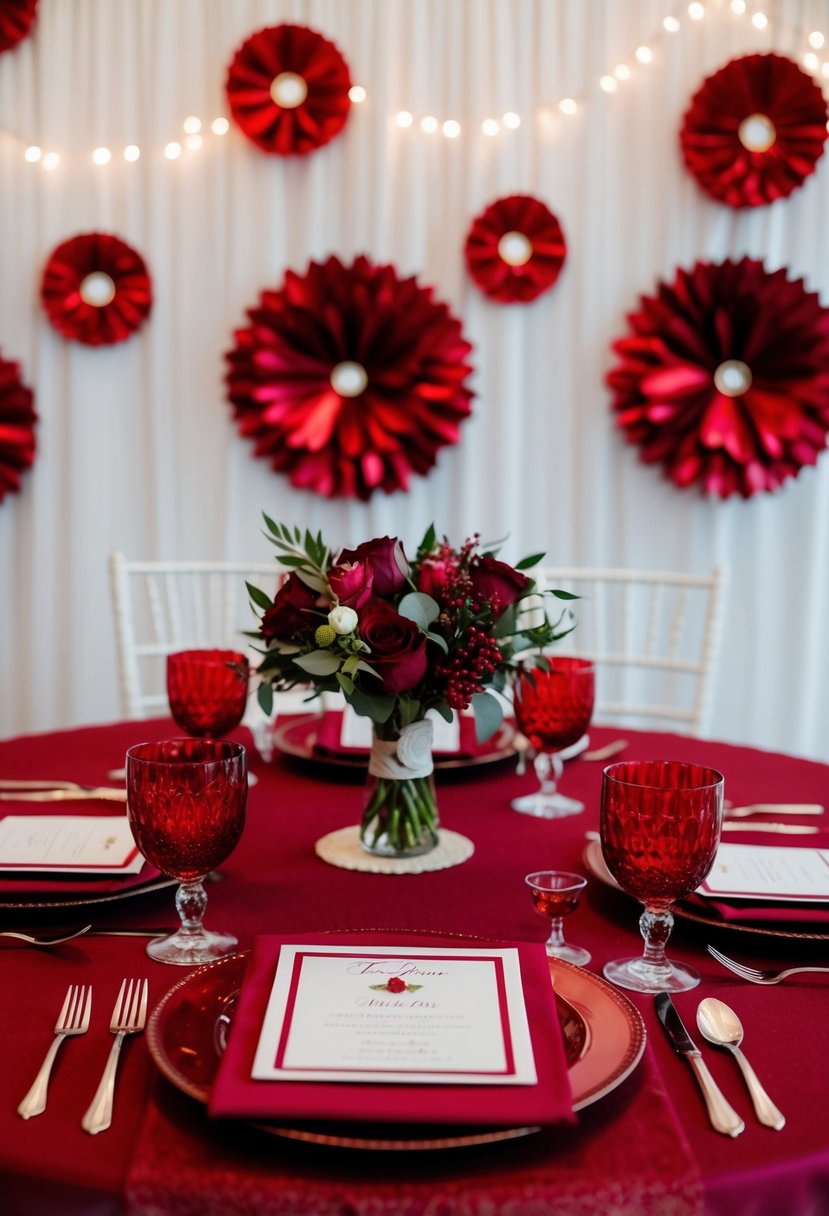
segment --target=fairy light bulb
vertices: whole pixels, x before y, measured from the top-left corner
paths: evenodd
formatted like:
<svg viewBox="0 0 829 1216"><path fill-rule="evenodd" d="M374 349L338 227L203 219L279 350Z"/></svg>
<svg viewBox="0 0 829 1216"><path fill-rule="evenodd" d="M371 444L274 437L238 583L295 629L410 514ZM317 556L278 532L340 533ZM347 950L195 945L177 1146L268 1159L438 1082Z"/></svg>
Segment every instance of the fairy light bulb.
<svg viewBox="0 0 829 1216"><path fill-rule="evenodd" d="M636 48L635 54L636 60L642 64L651 64L653 57L653 52L647 45L642 45Z"/></svg>
<svg viewBox="0 0 829 1216"><path fill-rule="evenodd" d="M563 98L559 103L559 110L564 114L570 116L576 113L578 108L577 102L572 98Z"/></svg>
<svg viewBox="0 0 829 1216"><path fill-rule="evenodd" d="M95 149L92 154L92 159L95 164L102 166L110 162L112 153L107 147L102 146Z"/></svg>
<svg viewBox="0 0 829 1216"><path fill-rule="evenodd" d="M124 159L129 162L136 162L140 157L140 149L136 144L126 146L123 153Z"/></svg>
<svg viewBox="0 0 829 1216"><path fill-rule="evenodd" d="M746 4L745 0L731 0L730 6L732 11L737 15L743 15L746 10Z"/></svg>
<svg viewBox="0 0 829 1216"><path fill-rule="evenodd" d="M507 129L514 130L519 128L521 124L520 116L514 112L506 112L502 118L502 123Z"/></svg>
<svg viewBox="0 0 829 1216"><path fill-rule="evenodd" d="M183 129L186 134L193 135L201 131L202 124L200 119L196 116L189 116L184 120Z"/></svg>
<svg viewBox="0 0 829 1216"><path fill-rule="evenodd" d="M229 129L229 121L224 117L218 117L211 122L211 131L216 135L222 136L228 133Z"/></svg>
<svg viewBox="0 0 829 1216"><path fill-rule="evenodd" d="M27 147L24 153L25 160L30 163L36 163L41 159L42 151L40 147L32 144L31 146Z"/></svg>
<svg viewBox="0 0 829 1216"><path fill-rule="evenodd" d="M202 146L203 142L203 138L201 134L191 134L186 137L185 143L187 148L192 151L198 151Z"/></svg>
<svg viewBox="0 0 829 1216"><path fill-rule="evenodd" d="M56 169L60 163L60 155L56 152L47 152L42 159L42 165L45 170L50 171Z"/></svg>
<svg viewBox="0 0 829 1216"><path fill-rule="evenodd" d="M460 135L461 131L460 123L455 120L451 119L445 121L442 126L442 130L445 137L451 139L455 139Z"/></svg>
<svg viewBox="0 0 829 1216"><path fill-rule="evenodd" d="M812 51L803 54L803 63L807 70L811 72L817 71L819 64L818 56Z"/></svg>
<svg viewBox="0 0 829 1216"><path fill-rule="evenodd" d="M625 64L619 64L614 70L614 76L621 81L626 81L630 79L631 71L629 67Z"/></svg>
<svg viewBox="0 0 829 1216"><path fill-rule="evenodd" d="M423 118L420 123L421 130L425 133L430 134L434 133L438 128L438 121L434 116L428 115Z"/></svg>
<svg viewBox="0 0 829 1216"><path fill-rule="evenodd" d="M348 95L352 103L359 104L366 100L367 94L365 88L359 85L352 85L349 90Z"/></svg>
<svg viewBox="0 0 829 1216"><path fill-rule="evenodd" d="M825 40L824 34L819 31L812 31L808 37L808 41L811 47L817 50L821 49L824 46Z"/></svg>
<svg viewBox="0 0 829 1216"><path fill-rule="evenodd" d="M497 135L500 130L500 125L495 119L489 118L483 121L481 125L484 134L491 137Z"/></svg>
<svg viewBox="0 0 829 1216"><path fill-rule="evenodd" d="M670 33L675 33L679 31L680 27L680 22L676 17L668 16L663 19L663 28Z"/></svg>
<svg viewBox="0 0 829 1216"><path fill-rule="evenodd" d="M599 82L601 88L608 93L612 93L616 91L618 87L617 79L610 75L603 75Z"/></svg>
<svg viewBox="0 0 829 1216"><path fill-rule="evenodd" d="M752 15L751 22L754 27L758 30L764 30L768 25L768 18L764 13L757 11Z"/></svg>
<svg viewBox="0 0 829 1216"><path fill-rule="evenodd" d="M404 110L397 113L395 120L397 126L403 129L411 127L413 123L413 115L409 112Z"/></svg>
<svg viewBox="0 0 829 1216"><path fill-rule="evenodd" d="M698 21L703 19L705 15L705 8L703 4L695 0L695 2L689 4L687 9L689 17L693 20Z"/></svg>
<svg viewBox="0 0 829 1216"><path fill-rule="evenodd" d="M182 147L180 143L176 141L171 141L164 147L164 156L170 160L174 160L180 157L182 151Z"/></svg>

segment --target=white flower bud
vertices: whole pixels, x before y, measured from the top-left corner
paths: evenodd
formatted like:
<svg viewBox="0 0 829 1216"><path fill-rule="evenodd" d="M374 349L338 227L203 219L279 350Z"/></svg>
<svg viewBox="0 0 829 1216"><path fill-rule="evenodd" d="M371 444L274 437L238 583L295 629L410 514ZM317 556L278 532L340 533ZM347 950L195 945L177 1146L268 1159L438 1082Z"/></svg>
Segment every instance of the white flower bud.
<svg viewBox="0 0 829 1216"><path fill-rule="evenodd" d="M336 606L328 613L328 622L338 635L347 635L353 633L358 623L358 613L353 609L346 606Z"/></svg>

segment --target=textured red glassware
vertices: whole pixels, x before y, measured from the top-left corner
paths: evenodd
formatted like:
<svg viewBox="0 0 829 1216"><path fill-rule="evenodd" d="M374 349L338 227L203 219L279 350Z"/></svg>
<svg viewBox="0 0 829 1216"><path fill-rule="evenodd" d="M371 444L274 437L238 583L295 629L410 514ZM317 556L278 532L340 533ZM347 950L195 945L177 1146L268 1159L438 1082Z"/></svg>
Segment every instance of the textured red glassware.
<svg viewBox="0 0 829 1216"><path fill-rule="evenodd" d="M210 961L233 951L239 943L233 936L205 931L202 921L207 899L201 882L207 873L225 860L237 845L244 827L247 795L246 751L240 744L227 741L186 738L140 744L128 749L126 763L127 815L139 852L160 870L181 882L175 901L183 925L174 935L148 944L147 953L159 961L188 965Z"/></svg>
<svg viewBox="0 0 829 1216"><path fill-rule="evenodd" d="M565 238L559 221L540 199L525 195L513 195L495 201L476 218L469 231L465 246L465 255L469 273L479 288L492 299L501 303L528 303L552 287L561 272L567 253ZM510 255L509 240L518 241L519 253L517 257Z"/></svg>
<svg viewBox="0 0 829 1216"><path fill-rule="evenodd" d="M258 306L247 312L252 324L235 332L236 347L227 354L227 388L241 435L253 441L255 455L269 460L275 471L289 475L292 485L329 497L369 499L377 490L387 493L408 489L411 474L424 475L435 465L440 448L458 442L462 422L470 415L473 392L464 385L473 368L467 359L472 348L446 304L433 300L432 288L420 286L414 277L401 279L392 265L376 265L361 255L348 267L332 256L322 264L311 262L305 277L288 270L282 289L263 292Z"/></svg>
<svg viewBox="0 0 829 1216"><path fill-rule="evenodd" d="M630 334L612 343L619 360L606 379L614 395L611 409L628 442L639 445L642 462L662 465L668 478L680 489L697 483L704 493L725 498L736 493L746 498L760 491L774 491L806 465L814 465L825 448L829 426L829 309L822 306L816 293L806 291L802 280L789 280L785 268L768 273L760 261L747 258L715 264L699 262L689 271L679 269L672 283L660 283L653 297L642 297L639 310L629 314Z"/></svg>
<svg viewBox="0 0 829 1216"><path fill-rule="evenodd" d="M167 657L167 691L172 716L179 727L194 736L220 737L239 725L245 712L248 691L249 667L247 656L238 651L214 649L176 652Z"/></svg>
<svg viewBox="0 0 829 1216"><path fill-rule="evenodd" d="M285 23L260 30L249 37L237 51L228 71L226 90L232 117L244 134L264 152L282 155L307 154L327 143L343 130L352 104L349 95L351 81L347 63L335 45L317 32L304 26ZM285 96L280 105L280 85L284 86Z"/></svg>
<svg viewBox="0 0 829 1216"><path fill-rule="evenodd" d="M776 54L752 54L733 59L703 82L684 117L679 140L686 165L704 190L719 201L736 208L764 206L795 191L814 170L827 138L827 106L819 84L792 59Z"/></svg>
<svg viewBox="0 0 829 1216"><path fill-rule="evenodd" d="M33 464L36 449L35 426L38 417L33 406L33 392L22 383L18 363L6 360L0 354L0 504L7 493L19 491L22 473Z"/></svg>
<svg viewBox="0 0 829 1216"><path fill-rule="evenodd" d="M528 669L519 675L513 689L514 712L517 725L535 751L534 764L541 786L537 793L516 799L511 803L514 809L543 818L554 818L583 811L583 804L558 793L556 787L564 766L558 752L581 739L591 720L594 706L595 688L594 667L589 660L564 656L548 658L549 670L538 668Z"/></svg>
<svg viewBox="0 0 829 1216"><path fill-rule="evenodd" d="M152 285L145 263L137 252L118 238L108 234L94 232L80 235L58 245L45 266L41 286L41 301L51 323L64 337L94 346L117 343L130 337L146 320L152 307ZM95 278L109 284L109 292L95 301L86 287Z"/></svg>
<svg viewBox="0 0 829 1216"><path fill-rule="evenodd" d="M583 876L571 872L546 870L532 873L525 877L525 881L531 892L536 909L540 914L551 919L551 933L545 945L548 956L566 960L582 967L592 960L590 952L584 948L566 943L563 933L563 918L576 910L587 881Z"/></svg>
<svg viewBox="0 0 829 1216"><path fill-rule="evenodd" d="M602 785L600 827L602 850L607 867L622 889L646 905L639 925L646 943L643 957L608 963L604 970L606 977L625 987L644 992L688 990L699 982L698 974L686 966L667 961L664 949L674 921L669 910L675 901L692 893L712 869L719 842L722 823L724 777L710 767L674 761L625 761L605 768Z"/></svg>

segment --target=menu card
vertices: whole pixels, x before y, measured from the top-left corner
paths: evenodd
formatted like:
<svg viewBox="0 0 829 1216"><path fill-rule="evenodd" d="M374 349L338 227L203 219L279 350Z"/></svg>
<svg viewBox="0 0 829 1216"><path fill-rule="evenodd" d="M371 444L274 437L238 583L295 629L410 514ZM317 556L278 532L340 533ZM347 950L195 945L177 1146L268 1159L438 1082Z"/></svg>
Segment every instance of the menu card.
<svg viewBox="0 0 829 1216"><path fill-rule="evenodd" d="M134 874L140 871L145 862L138 850L125 816L25 815L7 815L0 822L0 870L5 872L22 871L38 871L67 874Z"/></svg>
<svg viewBox="0 0 829 1216"><path fill-rule="evenodd" d="M829 850L816 848L721 844L711 872L697 892L703 896L719 898L724 896L743 899L807 902L829 902Z"/></svg>
<svg viewBox="0 0 829 1216"><path fill-rule="evenodd" d="M281 951L252 1070L253 1078L272 1080L479 1084L533 1084L537 1081L516 950L400 948L284 945Z"/></svg>
<svg viewBox="0 0 829 1216"><path fill-rule="evenodd" d="M211 1116L438 1125L521 1125L573 1121L570 1082L547 958L543 944L486 942L429 935L363 931L284 938L268 936L256 938L209 1104Z"/></svg>

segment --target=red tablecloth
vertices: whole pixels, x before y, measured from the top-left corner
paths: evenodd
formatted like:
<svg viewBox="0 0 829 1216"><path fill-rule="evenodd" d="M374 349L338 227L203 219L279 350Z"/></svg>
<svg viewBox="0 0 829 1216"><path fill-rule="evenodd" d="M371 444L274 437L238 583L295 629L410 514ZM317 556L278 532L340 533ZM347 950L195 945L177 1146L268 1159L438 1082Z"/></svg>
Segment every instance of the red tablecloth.
<svg viewBox="0 0 829 1216"><path fill-rule="evenodd" d="M541 940L546 930L524 889L523 874L541 865L580 869L584 832L596 827L602 765L575 759L564 771L563 790L586 799L587 813L559 822L541 822L511 811L510 798L533 787L534 776L517 777L511 765L446 772L438 782L443 823L475 841L475 856L455 870L397 878L349 872L326 866L312 852L318 836L359 819L361 781L285 758L265 766L251 751L251 768L260 778L250 795L248 825L238 848L209 889L208 923L233 929L246 947L256 934L370 927L413 928L503 939ZM141 1040L128 1043L120 1065L113 1128L91 1138L79 1126L109 1048L105 1029L122 976L148 976L153 1002L184 974L149 961L140 938L88 937L47 952L0 943L0 1041L5 1045L0 1087L0 1195L9 1214L120 1212L129 1173L137 1184L136 1143L144 1119L141 1151L169 1125L208 1162L214 1142L202 1108L159 1078ZM583 1113L572 1149L588 1156L603 1135L617 1146L635 1125L644 1133L636 1149L647 1156L646 1128L660 1102L678 1130L674 1161L685 1167L682 1133L704 1185L706 1212L718 1216L810 1216L829 1210L829 1132L827 1128L823 1036L794 1029L824 1026L829 1008L829 985L820 977L805 977L771 989L746 985L719 968L703 949L709 940L745 960L781 962L795 954L826 955L825 945L710 929L679 919L671 952L702 972L702 987L675 1000L690 1028L701 996L718 995L738 1010L746 1030L745 1050L788 1121L778 1134L756 1124L734 1063L727 1055L705 1047L709 1068L746 1119L746 1132L734 1142L711 1131L689 1069L672 1053L655 1018L650 997L631 995L647 1024L649 1040L643 1065L612 1094ZM683 759L712 764L725 773L727 794L733 801L829 802L829 767L747 749L666 735L627 733L632 742L625 755ZM370 1210L392 1211L394 1171L363 1160L310 1154L270 1143L265 1157L248 1142L233 1147L242 1154L241 1178L269 1168L293 1184L305 1212ZM52 776L98 784L132 743L175 733L168 722L122 724L0 742L0 776ZM485 1162L464 1156L408 1162L444 1213L462 1212L478 1181L517 1213L554 1210L521 1191L520 1181L543 1148L494 1145ZM592 949L595 972L610 958L641 952L635 904L593 880L580 908L567 925L570 937ZM42 1059L67 983L91 981L95 994L91 1033L60 1048L46 1113L26 1123L15 1112ZM61 916L61 924L174 925L170 890ZM48 921L48 915L0 909L0 927ZM594 746L615 736L615 732L591 730Z"/></svg>

